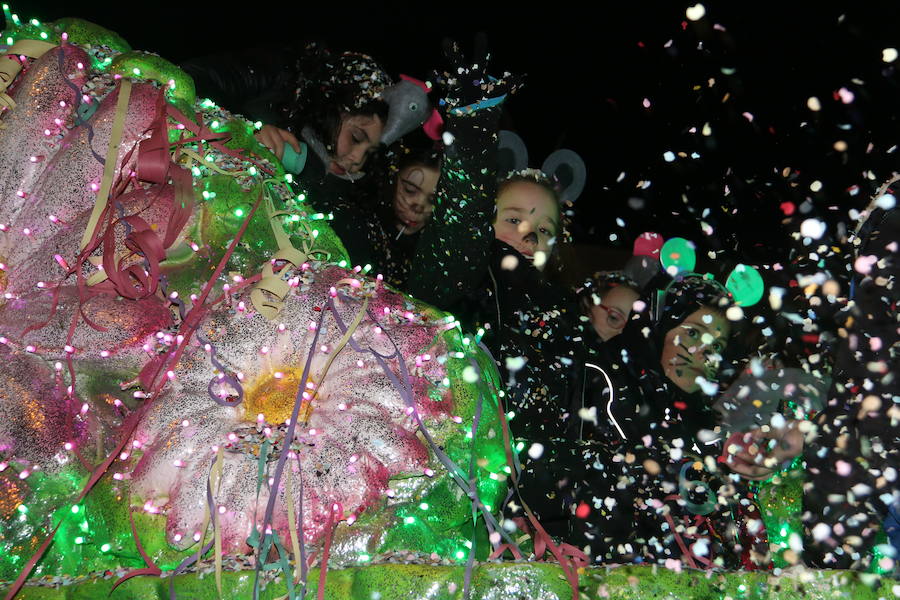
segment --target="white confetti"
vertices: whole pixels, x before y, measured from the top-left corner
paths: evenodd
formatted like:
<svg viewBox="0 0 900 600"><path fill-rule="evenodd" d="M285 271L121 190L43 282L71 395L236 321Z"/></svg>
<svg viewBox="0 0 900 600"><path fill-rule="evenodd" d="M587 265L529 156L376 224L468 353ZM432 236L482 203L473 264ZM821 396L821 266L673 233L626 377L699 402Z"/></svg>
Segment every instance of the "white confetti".
<svg viewBox="0 0 900 600"><path fill-rule="evenodd" d="M826 229L826 225L822 220L811 218L803 221L801 225L800 232L803 237L814 239L820 239L824 234Z"/></svg>
<svg viewBox="0 0 900 600"><path fill-rule="evenodd" d="M868 255L866 256L861 256L856 259L854 263L854 268L857 272L861 274L866 275L871 272L872 267L877 261L877 257L873 255Z"/></svg>
<svg viewBox="0 0 900 600"><path fill-rule="evenodd" d="M506 357L505 361L506 369L510 372L515 372L521 370L524 366L526 362L525 357L520 356L518 357Z"/></svg>
<svg viewBox="0 0 900 600"><path fill-rule="evenodd" d="M740 320L744 317L744 313L741 307L736 305L728 308L726 312L726 316L729 321L735 322Z"/></svg>
<svg viewBox="0 0 900 600"><path fill-rule="evenodd" d="M705 16L706 12L705 7L699 3L694 5L687 8L685 13L688 20L693 21L697 21L701 19Z"/></svg>
<svg viewBox="0 0 900 600"><path fill-rule="evenodd" d="M821 190L823 186L822 182L818 180L814 181L810 184L810 190L814 192L817 192Z"/></svg>
<svg viewBox="0 0 900 600"><path fill-rule="evenodd" d="M539 443L535 443L530 446L528 452L529 457L536 460L541 457L544 451L544 446Z"/></svg>
<svg viewBox="0 0 900 600"><path fill-rule="evenodd" d="M886 63L890 63L894 61L898 58L898 53L897 49L893 48L886 48L882 50L882 61Z"/></svg>
<svg viewBox="0 0 900 600"><path fill-rule="evenodd" d="M695 542L691 547L694 553L698 556L707 556L709 552L709 542L706 538L702 538Z"/></svg>
<svg viewBox="0 0 900 600"><path fill-rule="evenodd" d="M891 194L885 194L876 199L876 205L880 208L885 210L889 210L894 208L896 204L896 198Z"/></svg>
<svg viewBox="0 0 900 600"><path fill-rule="evenodd" d="M449 132L445 131L442 135L442 139L445 146L451 146L454 142L455 139L453 135Z"/></svg>
<svg viewBox="0 0 900 600"><path fill-rule="evenodd" d="M671 151L666 151L663 156L665 161L668 162L673 162L675 159L675 154Z"/></svg>
<svg viewBox="0 0 900 600"><path fill-rule="evenodd" d="M807 107L813 111L817 111L821 110L821 104L818 98L812 95L807 101Z"/></svg>
<svg viewBox="0 0 900 600"><path fill-rule="evenodd" d="M501 261L501 268L505 270L513 271L518 267L519 259L514 255L510 254L505 256Z"/></svg>
<svg viewBox="0 0 900 600"><path fill-rule="evenodd" d="M596 406L592 406L589 408L582 408L578 411L578 415L582 420L589 421L596 425L598 424L597 414L597 410Z"/></svg>
<svg viewBox="0 0 900 600"><path fill-rule="evenodd" d="M815 541L823 541L829 537L831 533L831 529L830 526L824 523L819 523L813 527L812 532L813 537Z"/></svg>
<svg viewBox="0 0 900 600"><path fill-rule="evenodd" d="M718 393L719 387L717 383L706 380L703 376L698 376L695 381L700 387L704 394L710 396L714 396ZM675 459L674 450L673 451L673 459Z"/></svg>

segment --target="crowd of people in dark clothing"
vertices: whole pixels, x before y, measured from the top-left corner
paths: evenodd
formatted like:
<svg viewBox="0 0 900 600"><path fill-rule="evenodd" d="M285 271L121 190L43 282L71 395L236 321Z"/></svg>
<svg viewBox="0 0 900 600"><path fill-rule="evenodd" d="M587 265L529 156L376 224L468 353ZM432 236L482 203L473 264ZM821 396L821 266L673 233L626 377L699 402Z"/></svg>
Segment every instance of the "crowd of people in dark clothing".
<svg viewBox="0 0 900 600"><path fill-rule="evenodd" d="M558 542L566 542L593 563L678 562L690 567L766 568L772 563L758 506L754 506L754 485L798 468L807 472L799 562L821 567L868 568L883 523L896 503L897 372L897 209L875 208L867 213L847 256L875 255L866 273L853 273L855 295L834 311L835 340L831 382L808 376L798 364L733 347L735 338L747 336L750 308L713 277L660 267L659 248L633 258L616 271L597 273L575 290L561 283L559 249L565 242L576 183L562 174L507 163L499 129L504 103L513 101L521 80L508 73L491 73L483 39L469 57L454 43L446 43L447 66L426 83L403 77L427 95L428 105L384 93L394 81L372 57L352 53L333 53L317 45L198 58L181 65L195 80L199 94L262 124L256 138L281 159L300 154L306 161L293 180L312 208L327 215L355 265L368 265L393 287L451 313L494 357L506 390L500 398L515 442L518 473L504 510L504 527L533 532L532 516Z"/></svg>

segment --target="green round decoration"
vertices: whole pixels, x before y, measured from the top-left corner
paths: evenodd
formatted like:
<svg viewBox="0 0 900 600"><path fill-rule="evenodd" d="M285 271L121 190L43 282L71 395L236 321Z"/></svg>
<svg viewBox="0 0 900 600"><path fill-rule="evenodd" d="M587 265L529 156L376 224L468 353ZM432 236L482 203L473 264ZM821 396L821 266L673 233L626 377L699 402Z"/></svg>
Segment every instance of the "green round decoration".
<svg viewBox="0 0 900 600"><path fill-rule="evenodd" d="M683 238L676 237L666 241L660 252L660 262L666 271L673 276L686 272L692 272L696 265L696 259L695 244L692 242Z"/></svg>
<svg viewBox="0 0 900 600"><path fill-rule="evenodd" d="M737 305L746 307L754 305L759 302L763 295L765 287L763 280L757 269L751 266L742 264L738 264L729 276L726 282L726 287L732 294Z"/></svg>

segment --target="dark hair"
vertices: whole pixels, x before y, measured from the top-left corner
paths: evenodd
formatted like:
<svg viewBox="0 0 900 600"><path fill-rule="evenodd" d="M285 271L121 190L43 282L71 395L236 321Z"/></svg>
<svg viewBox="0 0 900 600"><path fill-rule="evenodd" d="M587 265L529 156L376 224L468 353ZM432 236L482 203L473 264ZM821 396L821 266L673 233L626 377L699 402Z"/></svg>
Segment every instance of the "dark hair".
<svg viewBox="0 0 900 600"><path fill-rule="evenodd" d="M597 296L601 297L614 288L621 286L633 290L640 296L640 289L638 284L620 272L603 272L599 273L595 273L576 293L581 311L585 316L590 317L592 308L598 304L594 299Z"/></svg>
<svg viewBox="0 0 900 600"><path fill-rule="evenodd" d="M443 154L440 148L435 145L427 147L419 147L411 149L401 155L397 164L398 171L413 166L417 166L440 170Z"/></svg>
<svg viewBox="0 0 900 600"><path fill-rule="evenodd" d="M297 134L305 127L309 127L329 153L334 153L342 121L347 117L358 116L379 117L384 124L388 120L389 106L380 96L380 90L391 83L386 72L369 56L353 53L334 54L312 43L296 65L296 88L292 105L285 107L290 128Z"/></svg>
<svg viewBox="0 0 900 600"><path fill-rule="evenodd" d="M309 126L318 139L323 143L329 154L334 154L340 132L341 124L345 118L356 116L378 117L384 125L387 121L389 106L382 100L372 100L360 108L345 112L340 110L338 104L325 107L321 112L305 115L305 122L299 125L301 130L304 125Z"/></svg>

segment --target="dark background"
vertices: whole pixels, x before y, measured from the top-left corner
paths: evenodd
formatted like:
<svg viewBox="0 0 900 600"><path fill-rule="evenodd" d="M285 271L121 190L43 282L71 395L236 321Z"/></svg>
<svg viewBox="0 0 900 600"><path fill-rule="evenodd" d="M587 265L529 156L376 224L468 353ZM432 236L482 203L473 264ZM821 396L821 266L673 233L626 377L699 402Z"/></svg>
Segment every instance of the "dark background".
<svg viewBox="0 0 900 600"><path fill-rule="evenodd" d="M75 15L118 31L134 48L154 51L176 62L190 57L293 38L324 40L332 49L364 51L380 59L394 77L401 72L422 78L441 64L441 38L451 36L469 48L475 31L487 31L494 69L527 74L526 87L507 103L506 127L517 130L529 146L532 166L538 166L553 149L566 146L581 154L588 166L588 185L575 207L571 226L582 270L619 266L637 233L651 229L666 236L681 235L698 243L701 269L723 274L738 260L764 266L795 259L803 244L789 237L803 219L816 217L829 224L821 243L840 240L851 208L864 206L878 185L900 168L898 159L900 91L899 61L883 63L882 49L900 46L900 2L743 2L720 0L705 2L706 17L693 23L686 20L685 8L693 3L680 1L493 3L463 0L449 3L245 2L227 5L213 1L72 4L39 0L11 5L23 17L48 20ZM842 87L853 93L854 100L846 105L835 94ZM817 96L823 108L815 113L806 106L808 97ZM669 163L663 159L666 151L686 154ZM816 179L823 184L819 192L809 189ZM702 135L703 124L709 123L712 135ZM847 150L834 149L837 141L845 142Z"/></svg>

